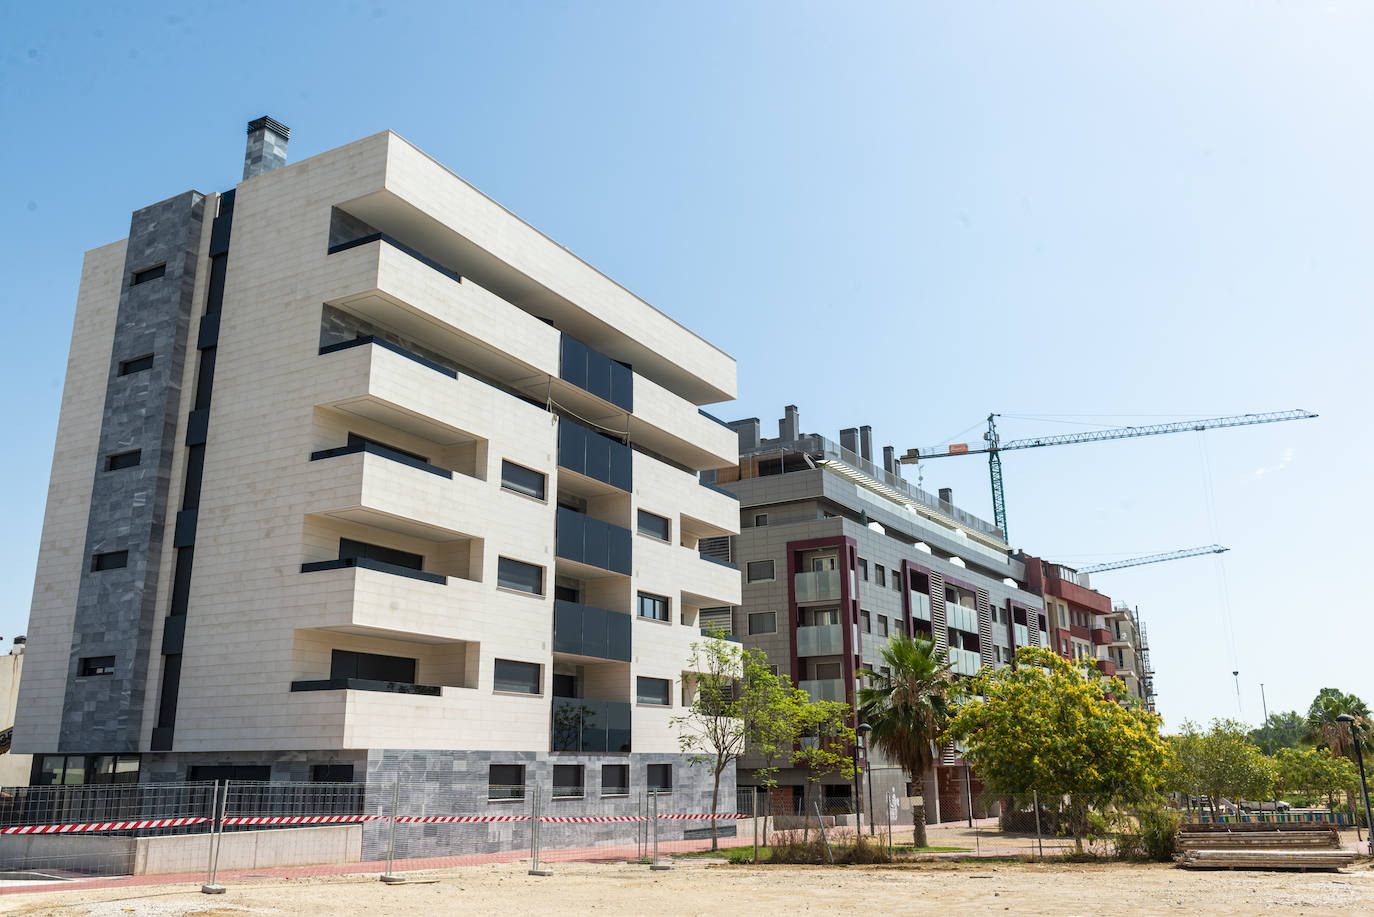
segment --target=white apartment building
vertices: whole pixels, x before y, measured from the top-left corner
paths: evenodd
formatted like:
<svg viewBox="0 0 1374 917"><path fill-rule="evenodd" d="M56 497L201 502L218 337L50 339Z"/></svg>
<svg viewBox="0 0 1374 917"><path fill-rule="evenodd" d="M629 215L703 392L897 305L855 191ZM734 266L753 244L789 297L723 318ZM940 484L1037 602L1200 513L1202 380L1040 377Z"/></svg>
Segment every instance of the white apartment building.
<svg viewBox="0 0 1374 917"><path fill-rule="evenodd" d="M738 500L698 482L698 471L737 465L737 434L698 408L736 396L735 360L555 243L390 131L287 165L287 128L267 118L251 122L243 182L225 193L188 192L134 212L128 238L88 252L83 268L34 593L13 747L33 755L36 784L221 778L512 785L553 781L570 795L634 797L647 786L671 787L683 808L710 797L710 775L688 764L669 719L683 712L683 677L701 608L740 604L739 571L698 554L697 539L739 532Z"/></svg>

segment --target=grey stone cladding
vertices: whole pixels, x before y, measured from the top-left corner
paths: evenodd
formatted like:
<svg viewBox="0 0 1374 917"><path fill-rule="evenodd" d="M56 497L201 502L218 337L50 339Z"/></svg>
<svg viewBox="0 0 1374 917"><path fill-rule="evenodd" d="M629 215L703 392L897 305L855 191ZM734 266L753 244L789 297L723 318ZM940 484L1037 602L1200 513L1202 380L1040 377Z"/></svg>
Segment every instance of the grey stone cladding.
<svg viewBox="0 0 1374 917"><path fill-rule="evenodd" d="M112 349L98 454L91 457L94 475L84 560L77 597L58 751L67 752L137 753L145 697L159 565L168 531L168 491L181 399L181 381L202 230L204 195L191 191L133 212ZM114 656L113 674L81 676L78 669L82 658ZM127 566L94 572L91 559L95 554L127 550ZM139 465L107 472L107 455L141 449ZM120 376L120 362L152 354L152 367ZM165 264L163 275L134 285L134 273Z"/></svg>

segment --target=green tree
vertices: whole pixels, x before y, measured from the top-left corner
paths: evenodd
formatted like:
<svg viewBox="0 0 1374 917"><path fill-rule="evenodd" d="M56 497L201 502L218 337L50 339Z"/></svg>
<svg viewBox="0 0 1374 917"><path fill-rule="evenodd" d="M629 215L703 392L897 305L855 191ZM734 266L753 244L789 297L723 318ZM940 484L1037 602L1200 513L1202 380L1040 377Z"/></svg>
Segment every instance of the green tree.
<svg viewBox="0 0 1374 917"><path fill-rule="evenodd" d="M1262 799L1271 797L1277 775L1273 761L1265 756L1251 740L1246 725L1230 719L1214 719L1205 732L1192 722L1184 721L1179 734L1168 737L1172 752L1172 765L1165 770L1165 789L1190 794L1199 790L1210 798L1214 810L1219 799L1225 797L1236 801L1243 798Z"/></svg>
<svg viewBox="0 0 1374 917"><path fill-rule="evenodd" d="M808 782L814 785L826 776L836 774L846 781L852 781L854 777L853 751L856 741L852 707L847 704L834 701L814 700L804 691L797 689L800 696L796 709L796 746L792 761L793 765L804 769Z"/></svg>
<svg viewBox="0 0 1374 917"><path fill-rule="evenodd" d="M888 760L899 765L910 777L913 787L922 787L924 774L933 765L936 742L944 730L950 714L950 702L955 690L950 663L941 656L934 643L919 636L898 636L890 639L880 652L891 675L876 673L869 676L870 684L860 690L858 718L872 727L871 742ZM924 807L913 806L914 842L917 847L927 847Z"/></svg>
<svg viewBox="0 0 1374 917"><path fill-rule="evenodd" d="M1348 714L1355 718L1355 733L1359 735L1362 751L1374 753L1374 744L1371 740L1370 709L1357 695L1344 693L1334 688L1322 688L1309 707L1306 720L1307 736L1316 746L1328 748L1335 755L1353 758L1354 752L1350 726L1337 720L1341 714Z"/></svg>
<svg viewBox="0 0 1374 917"><path fill-rule="evenodd" d="M1336 794L1347 790L1359 778L1355 764L1347 758L1334 756L1327 748L1307 749L1290 749L1280 749L1276 759L1279 783L1285 791L1304 796L1325 797L1328 807L1334 808Z"/></svg>
<svg viewBox="0 0 1374 917"><path fill-rule="evenodd" d="M712 850L718 849L717 819L721 778L745 752L750 737L759 735L762 723L776 719L791 721L794 715L789 706L788 693L779 689L778 679L766 665L766 655L761 651L749 650L713 635L711 639L692 643L687 678L694 693L687 713L670 719L678 731L680 748L689 755L690 763L708 766L713 778L711 812Z"/></svg>
<svg viewBox="0 0 1374 917"><path fill-rule="evenodd" d="M1263 724L1250 732L1250 739L1268 755L1275 755L1280 749L1300 747L1306 739L1307 730L1304 718L1296 711L1270 713Z"/></svg>
<svg viewBox="0 0 1374 917"><path fill-rule="evenodd" d="M1123 706L1111 698L1128 696L1120 679L1101 677L1092 659L1069 661L1046 649L1026 647L1016 650L1016 667L986 672L970 680L970 698L959 705L948 733L966 743L966 756L993 792L1024 797L1037 790L1043 798L1068 798L1069 824L1081 852L1090 805L1103 806L1115 801L1136 802L1154 798L1169 749L1158 733L1160 718L1138 706Z"/></svg>

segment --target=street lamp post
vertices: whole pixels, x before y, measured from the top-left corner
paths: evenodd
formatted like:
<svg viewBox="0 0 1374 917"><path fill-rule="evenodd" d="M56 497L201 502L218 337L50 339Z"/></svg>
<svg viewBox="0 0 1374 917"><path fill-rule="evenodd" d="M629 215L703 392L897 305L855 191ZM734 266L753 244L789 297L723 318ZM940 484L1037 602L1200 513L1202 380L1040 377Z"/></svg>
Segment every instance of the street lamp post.
<svg viewBox="0 0 1374 917"><path fill-rule="evenodd" d="M1369 836L1370 853L1374 857L1374 817L1371 817L1371 810L1368 790L1362 756L1360 738L1355 729L1355 718L1349 714L1342 714L1337 717L1338 722L1346 723L1350 730L1356 754L1360 774L1361 788Z"/></svg>
<svg viewBox="0 0 1374 917"><path fill-rule="evenodd" d="M870 732L872 727L866 723L860 723L856 729L856 741L853 752L854 778L853 794L856 818L856 837L862 833L862 799L861 790L862 786L858 761L859 743L863 742L865 751L865 766L867 762L866 736Z"/></svg>

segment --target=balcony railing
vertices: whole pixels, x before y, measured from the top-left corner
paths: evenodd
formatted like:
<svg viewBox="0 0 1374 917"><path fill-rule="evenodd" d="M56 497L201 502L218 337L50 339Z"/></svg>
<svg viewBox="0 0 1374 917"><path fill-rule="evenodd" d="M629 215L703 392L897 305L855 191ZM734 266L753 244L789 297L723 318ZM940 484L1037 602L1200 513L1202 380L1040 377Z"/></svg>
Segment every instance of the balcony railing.
<svg viewBox="0 0 1374 917"><path fill-rule="evenodd" d="M314 562L309 562L301 564L301 572L306 573L342 569L353 567L401 576L441 585L447 584L447 576L380 561L365 557L350 557Z"/></svg>
<svg viewBox="0 0 1374 917"><path fill-rule="evenodd" d="M631 574L632 536L628 529L590 517L565 507L560 507L556 514L556 555L561 558L626 575Z"/></svg>
<svg viewBox="0 0 1374 917"><path fill-rule="evenodd" d="M1112 636L1111 631L1103 627L1096 627L1090 631L1092 643L1100 646L1112 643Z"/></svg>
<svg viewBox="0 0 1374 917"><path fill-rule="evenodd" d="M931 621L931 609L930 596L913 590L911 593L911 607L913 617L920 620Z"/></svg>
<svg viewBox="0 0 1374 917"><path fill-rule="evenodd" d="M796 600L799 604L839 600L841 595L840 570L821 570L796 573L794 579L794 588Z"/></svg>
<svg viewBox="0 0 1374 917"><path fill-rule="evenodd" d="M798 655L802 657L838 655L843 654L843 633L840 624L798 626L796 633Z"/></svg>
<svg viewBox="0 0 1374 917"><path fill-rule="evenodd" d="M560 343L560 378L628 412L633 412L633 373L631 369L564 333Z"/></svg>
<svg viewBox="0 0 1374 917"><path fill-rule="evenodd" d="M738 502L740 497L736 494L714 483L698 479L698 483L703 487L724 495Z"/></svg>
<svg viewBox="0 0 1374 917"><path fill-rule="evenodd" d="M415 457L373 442L357 442L344 446L313 452L310 457L311 462L341 456L362 453L373 455L445 478L452 479L452 471L431 464Z"/></svg>
<svg viewBox="0 0 1374 917"><path fill-rule="evenodd" d="M303 692L337 690L356 690L413 695L439 696L443 691L440 686L351 678L331 678L333 679L292 681L290 691L295 692Z"/></svg>
<svg viewBox="0 0 1374 917"><path fill-rule="evenodd" d="M948 651L948 658L953 664L953 671L960 674L975 675L981 668L981 653L952 647Z"/></svg>
<svg viewBox="0 0 1374 917"><path fill-rule="evenodd" d="M818 680L804 680L799 683L800 688L808 693L813 700L845 702L846 698L845 684L843 679L822 679Z"/></svg>
<svg viewBox="0 0 1374 917"><path fill-rule="evenodd" d="M1015 646L1019 648L1030 644L1028 633L1028 626L1021 624L1013 624Z"/></svg>
<svg viewBox="0 0 1374 917"><path fill-rule="evenodd" d="M559 421L558 440L558 465L626 492L633 490L632 451L628 446L595 432L562 416Z"/></svg>
<svg viewBox="0 0 1374 917"><path fill-rule="evenodd" d="M954 603L946 602L946 626L970 633L978 633L978 612L976 608L971 608Z"/></svg>
<svg viewBox="0 0 1374 917"><path fill-rule="evenodd" d="M455 380L459 375L457 371L447 366L419 355L407 349L376 335L367 335L333 344L321 346L318 352L323 355L360 346L373 345L389 351Z"/></svg>
<svg viewBox="0 0 1374 917"><path fill-rule="evenodd" d="M631 707L629 703L578 698L554 697L551 735L551 751L572 752L627 753L631 751Z"/></svg>
<svg viewBox="0 0 1374 917"><path fill-rule="evenodd" d="M396 249L456 282L462 283L462 278L459 273L445 266L385 233L378 232L331 246L327 249L327 254L331 255L370 243L379 241Z"/></svg>
<svg viewBox="0 0 1374 917"><path fill-rule="evenodd" d="M627 662L631 659L631 615L563 600L555 600L553 652Z"/></svg>
<svg viewBox="0 0 1374 917"><path fill-rule="evenodd" d="M718 629L706 627L702 627L698 629L702 636L715 638L735 643L742 643L742 639L737 635L722 632Z"/></svg>

